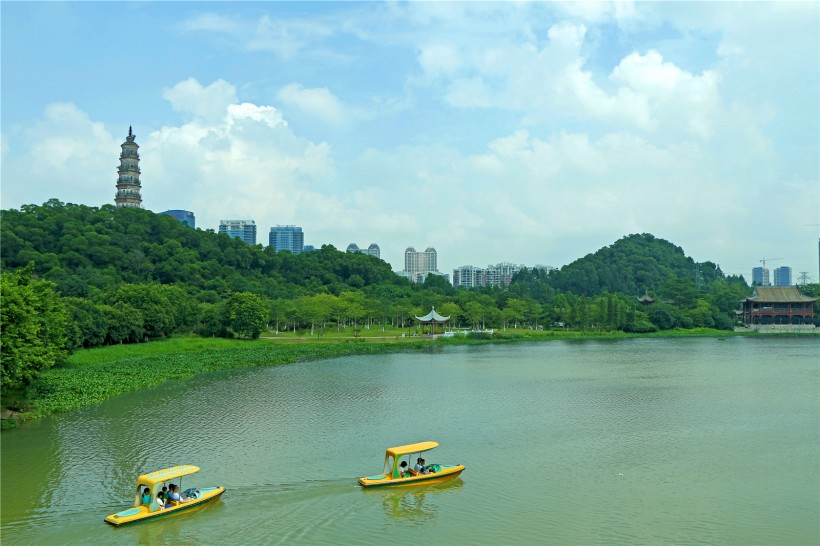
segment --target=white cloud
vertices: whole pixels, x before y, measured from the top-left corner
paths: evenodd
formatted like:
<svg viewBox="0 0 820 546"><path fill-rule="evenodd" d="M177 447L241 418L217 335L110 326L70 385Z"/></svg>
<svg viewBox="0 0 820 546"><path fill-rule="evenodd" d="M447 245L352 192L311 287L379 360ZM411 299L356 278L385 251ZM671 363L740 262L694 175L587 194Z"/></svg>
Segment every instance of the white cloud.
<svg viewBox="0 0 820 546"><path fill-rule="evenodd" d="M73 103L53 103L46 107L42 118L32 123L24 129L4 134L3 142L4 148L2 198L3 202L12 204L41 203L53 197L65 201L93 204L112 201L115 190L117 159L119 155L119 144L102 123L93 121ZM99 150L107 150L108 155L101 154ZM15 155L5 151L15 149Z"/></svg>
<svg viewBox="0 0 820 546"><path fill-rule="evenodd" d="M444 44L431 44L433 45L424 46L419 49L418 60L425 74L431 77L448 76L456 73L461 66L462 62L461 55L458 50L450 45Z"/></svg>
<svg viewBox="0 0 820 546"><path fill-rule="evenodd" d="M360 108L356 108L345 105L332 93L326 88L306 88L295 82L282 87L277 94L277 98L284 104L296 107L301 111L324 122L338 126L343 126L356 121L372 118L372 114Z"/></svg>
<svg viewBox="0 0 820 546"><path fill-rule="evenodd" d="M190 78L180 82L171 88L163 91L163 97L170 102L174 110L190 114L197 118L215 119L223 117L229 105L237 103L236 90L230 83L220 79L214 82L207 87L203 87L195 78Z"/></svg>
<svg viewBox="0 0 820 546"><path fill-rule="evenodd" d="M180 27L185 30L190 31L199 31L225 33L231 34L241 32L243 26L242 21L234 17L228 17L220 14L212 13L202 13L186 20L181 23Z"/></svg>

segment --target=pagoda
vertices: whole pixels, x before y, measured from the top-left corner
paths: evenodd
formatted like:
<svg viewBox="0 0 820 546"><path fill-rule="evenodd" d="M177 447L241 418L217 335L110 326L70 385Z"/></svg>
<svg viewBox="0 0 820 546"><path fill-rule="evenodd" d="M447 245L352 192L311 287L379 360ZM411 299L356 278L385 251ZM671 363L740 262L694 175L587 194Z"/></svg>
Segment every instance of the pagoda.
<svg viewBox="0 0 820 546"><path fill-rule="evenodd" d="M138 146L135 141L135 136L132 132L132 127L129 125L129 132L125 142L121 145L122 151L120 157L120 165L118 169L117 192L115 196L115 202L117 207L130 207L141 208L142 201L140 192L141 188L139 177L140 176Z"/></svg>

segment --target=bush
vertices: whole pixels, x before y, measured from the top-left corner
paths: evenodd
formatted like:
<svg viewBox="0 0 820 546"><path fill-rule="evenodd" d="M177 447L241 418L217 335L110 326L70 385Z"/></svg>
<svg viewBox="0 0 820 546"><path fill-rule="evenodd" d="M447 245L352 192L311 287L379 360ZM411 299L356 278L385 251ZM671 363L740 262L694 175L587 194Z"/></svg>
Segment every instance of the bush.
<svg viewBox="0 0 820 546"><path fill-rule="evenodd" d="M639 320L630 326L623 330L627 332L638 333L646 333L655 332L659 329L652 323L648 321L644 320Z"/></svg>

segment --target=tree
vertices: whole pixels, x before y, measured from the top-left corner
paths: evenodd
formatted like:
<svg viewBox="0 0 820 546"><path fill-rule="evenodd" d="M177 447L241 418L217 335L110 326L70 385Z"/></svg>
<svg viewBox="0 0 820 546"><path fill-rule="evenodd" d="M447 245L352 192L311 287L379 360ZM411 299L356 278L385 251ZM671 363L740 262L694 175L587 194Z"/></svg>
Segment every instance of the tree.
<svg viewBox="0 0 820 546"><path fill-rule="evenodd" d="M663 330L671 329L680 324L680 313L676 308L670 305L662 304L653 304L647 313L650 322L655 325L658 329Z"/></svg>
<svg viewBox="0 0 820 546"><path fill-rule="evenodd" d="M267 324L269 315L268 303L258 295L248 292L239 292L231 295L225 306L225 322L230 330L240 337L251 339L256 339L265 328Z"/></svg>
<svg viewBox="0 0 820 546"><path fill-rule="evenodd" d="M424 279L423 288L432 292L443 295L452 295L456 292L454 288L443 275L429 274Z"/></svg>
<svg viewBox="0 0 820 546"><path fill-rule="evenodd" d="M516 330L518 327L518 323L524 319L527 309L527 305L524 300L511 298L508 301L506 306L503 311L503 315L506 322L512 321Z"/></svg>
<svg viewBox="0 0 820 546"><path fill-rule="evenodd" d="M19 271L12 273L0 273L0 290L2 294L2 306L0 310L0 366L2 377L0 384L4 390L18 389L29 385L40 372L62 361L67 354L67 319L65 307L55 290L55 285L49 281L32 279L33 264Z"/></svg>
<svg viewBox="0 0 820 546"><path fill-rule="evenodd" d="M67 324L67 344L69 349L104 345L108 331L108 324L104 312L90 301L84 298L63 298L69 320Z"/></svg>
<svg viewBox="0 0 820 546"><path fill-rule="evenodd" d="M152 337L166 336L173 332L176 327L174 316L175 311L165 293L165 289L158 285L137 285L123 284L105 297L106 303L115 307L122 305L128 305L140 311L143 319L143 329L146 335Z"/></svg>
<svg viewBox="0 0 820 546"><path fill-rule="evenodd" d="M459 319L463 312L459 305L455 303L451 302L446 302L441 305L438 311L442 316L446 316L450 317L450 324L454 326L459 323Z"/></svg>
<svg viewBox="0 0 820 546"><path fill-rule="evenodd" d="M304 296L297 299L295 303L297 310L297 314L303 319L311 324L311 336L314 332L316 323L321 323L324 327L324 322L332 315L334 307L338 301L337 297L331 294L320 293L312 296Z"/></svg>
<svg viewBox="0 0 820 546"><path fill-rule="evenodd" d="M127 304L121 304L116 306L104 305L98 305L106 319L107 327L107 331L105 343L109 344L126 343L132 343L142 341L145 334L143 326L144 322L142 312Z"/></svg>

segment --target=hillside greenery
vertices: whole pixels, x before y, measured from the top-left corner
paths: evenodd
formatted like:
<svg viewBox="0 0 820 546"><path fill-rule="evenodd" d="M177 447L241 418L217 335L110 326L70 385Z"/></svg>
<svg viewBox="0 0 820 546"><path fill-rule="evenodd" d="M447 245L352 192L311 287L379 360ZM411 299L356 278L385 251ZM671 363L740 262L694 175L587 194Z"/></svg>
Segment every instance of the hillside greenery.
<svg viewBox="0 0 820 546"><path fill-rule="evenodd" d="M167 338L178 333L227 338L253 339L286 331L319 339L331 332L355 337L384 328L417 328L413 316L426 314L433 305L440 314L451 317L450 326L483 330L508 328L644 332L681 328L731 329L738 300L750 292L742 277L727 277L710 261L697 266L679 247L649 234L630 235L559 270L532 269L517 273L508 288L456 289L440 277L429 276L423 285L412 284L392 272L389 264L370 255L340 252L331 246L296 255L246 243L209 230L192 229L167 216L140 209L77 205L53 201L2 211L0 218L2 282L2 387L5 392L26 390L43 371L62 364L75 349ZM656 299L655 305L641 306L636 298L647 293Z"/></svg>

